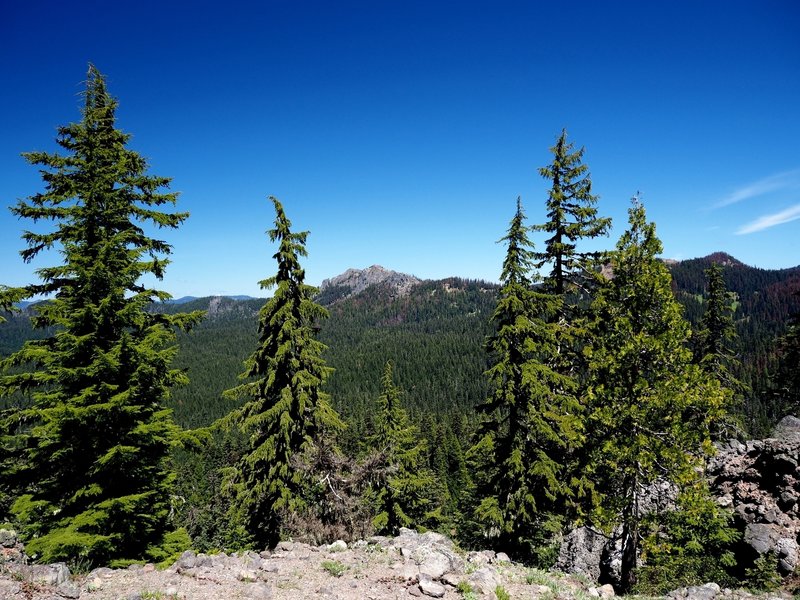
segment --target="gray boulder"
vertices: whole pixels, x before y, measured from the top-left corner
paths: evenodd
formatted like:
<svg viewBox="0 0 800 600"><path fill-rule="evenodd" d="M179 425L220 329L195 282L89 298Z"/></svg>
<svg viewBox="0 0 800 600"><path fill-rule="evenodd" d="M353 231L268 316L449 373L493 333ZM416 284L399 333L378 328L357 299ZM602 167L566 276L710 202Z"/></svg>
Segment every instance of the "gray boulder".
<svg viewBox="0 0 800 600"><path fill-rule="evenodd" d="M419 589L427 596L438 598L443 598L447 590L443 585L433 580L431 577L420 572L419 583Z"/></svg>
<svg viewBox="0 0 800 600"><path fill-rule="evenodd" d="M605 547L609 540L607 536L590 527L585 526L573 530L565 535L560 546L556 567L563 572L582 575L593 581L599 581L601 574L601 563Z"/></svg>
<svg viewBox="0 0 800 600"><path fill-rule="evenodd" d="M65 563L54 563L49 565L34 565L28 568L28 575L31 581L45 585L58 586L68 580L70 575L69 569Z"/></svg>
<svg viewBox="0 0 800 600"><path fill-rule="evenodd" d="M469 575L468 582L475 591L483 595L487 595L492 596L499 583L497 575L493 569L489 567L484 567Z"/></svg>
<svg viewBox="0 0 800 600"><path fill-rule="evenodd" d="M778 557L780 571L785 575L793 572L800 562L800 552L797 542L800 531L800 510L797 505L800 497L800 419L788 415L777 425L769 439L749 441L743 444L733 441L718 446L718 454L709 461L708 470L712 490L722 505L734 512L736 525L743 533L743 539L751 553L737 557L740 563L746 563L765 553L774 552Z"/></svg>

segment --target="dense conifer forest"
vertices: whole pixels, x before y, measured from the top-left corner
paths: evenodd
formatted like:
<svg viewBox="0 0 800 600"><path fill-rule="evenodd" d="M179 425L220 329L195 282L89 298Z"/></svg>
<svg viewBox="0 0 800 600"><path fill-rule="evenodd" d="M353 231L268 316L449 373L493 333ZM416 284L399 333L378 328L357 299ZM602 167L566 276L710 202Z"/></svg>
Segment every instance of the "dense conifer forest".
<svg viewBox="0 0 800 600"><path fill-rule="evenodd" d="M530 564L551 567L562 534L578 524L589 524L621 540L621 591L663 591L673 571L700 582L708 573L740 582L751 565L735 563L732 516L713 501L701 473L715 441L725 436L759 435L795 408L799 393L797 374L800 270L756 270L722 254L668 265L658 258L663 247L640 199L632 200L625 232L603 252L583 252L581 243L609 232L583 154L562 130L551 150L552 162L538 171L551 189L546 199L509 204L509 228L497 234L506 250L498 284L457 278L419 283L402 292L387 282L352 295L340 285L318 290L304 282L307 236L291 225L291 202L270 198L276 219L267 232L275 247L274 266L261 283L268 300L208 298L173 305L165 293L142 284L142 277L165 278L171 246L144 233L149 223L166 234L189 216L163 210L178 201L166 178L149 175L147 162L127 147L129 136L115 128L116 105L100 72L90 67L81 121L58 130L63 154L29 153L26 159L42 168L45 190L19 202L11 211L33 224L46 219L52 227L22 234L25 260L58 245L62 262L38 270L39 281L21 288L0 287L0 441L0 520L16 527L39 560L121 565L140 560L166 560L190 546L200 550L272 547L286 536L318 542L397 533L401 526L445 531L463 546L489 546ZM660 481L676 489L674 505L662 522L648 521L640 506L643 492ZM49 299L20 309L23 302L44 294ZM530 241L536 231L547 238L539 248ZM645 547L651 561L638 563Z"/></svg>

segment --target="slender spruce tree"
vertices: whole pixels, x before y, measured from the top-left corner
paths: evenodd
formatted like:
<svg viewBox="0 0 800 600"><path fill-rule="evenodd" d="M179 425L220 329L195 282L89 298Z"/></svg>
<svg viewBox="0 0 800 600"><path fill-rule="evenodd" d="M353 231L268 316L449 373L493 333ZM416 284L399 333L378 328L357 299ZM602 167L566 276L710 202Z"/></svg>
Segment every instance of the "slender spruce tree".
<svg viewBox="0 0 800 600"><path fill-rule="evenodd" d="M722 267L716 263L704 271L707 283L707 288L704 300L704 312L695 336L694 353L694 361L702 366L704 370L714 376L727 387L737 387L730 369L738 364L734 347L736 332L733 322L732 313L731 298L725 284Z"/></svg>
<svg viewBox="0 0 800 600"><path fill-rule="evenodd" d="M89 66L81 121L59 128L57 141L66 153L31 152L24 155L31 164L40 166L45 189L10 208L14 216L48 224L41 232L26 231L22 236L27 246L20 254L27 263L51 247L59 250L62 263L37 269L40 282L2 291L1 306L18 299L45 296L48 300L34 307L33 327L55 331L43 339L27 341L21 349L1 362L0 393L26 399L4 414L3 444L14 451L15 464L2 463L2 478L20 492L10 511L21 527L27 552L43 563L78 558L98 565L126 559L165 558L161 548L167 528L173 477L168 456L183 436L165 405L171 387L186 380L184 372L169 368L175 352L175 329L187 329L201 318L201 313L165 315L148 310L154 300L167 300L169 295L141 283L144 275L162 279L171 246L146 234L144 227L176 228L188 217L187 213L162 212L161 206L175 204L177 194L164 191L170 179L148 175L146 159L126 147L130 136L115 127L117 101L108 94L104 78L94 66Z"/></svg>
<svg viewBox="0 0 800 600"><path fill-rule="evenodd" d="M500 295L493 317L496 329L486 345L493 364L487 372L493 390L486 402L479 407L482 418L475 444L468 454L475 480L478 505L474 516L485 532L497 545L526 558L543 542L542 534L557 516L566 514L584 482L567 471L570 454L582 441L581 406L575 395L576 381L555 370L561 330L547 319L560 309L561 297L534 290L530 273L533 257L521 201L517 200L517 209L506 236L500 240L507 244L507 253L503 264Z"/></svg>
<svg viewBox="0 0 800 600"><path fill-rule="evenodd" d="M742 432L741 420L744 416L743 397L748 388L736 376L735 371L741 367L735 347L737 340L737 335L733 320L732 298L726 287L721 266L715 263L704 271L707 284L704 299L704 311L697 332L692 335L693 361L700 366L704 372L718 380L722 386L727 397L728 415L716 423L717 430L713 432L715 439L728 439Z"/></svg>
<svg viewBox="0 0 800 600"><path fill-rule="evenodd" d="M532 265L538 269L550 265L551 271L544 281L545 289L557 295L579 291L587 287L587 282L593 280L599 253L578 251L578 243L581 239L592 238L607 234L611 224L610 218L598 217L596 205L598 197L592 193L592 181L587 166L582 163L584 148L574 151L574 145L567 142L567 132L563 129L555 144L550 150L553 155L553 163L539 169L540 175L552 183L546 204L547 212L547 222L533 226L533 230L544 232L550 236L545 242L545 250L532 253Z"/></svg>
<svg viewBox="0 0 800 600"><path fill-rule="evenodd" d="M589 468L604 497L603 508L607 520L622 527L622 589L628 592L636 582L636 562L641 542L642 499L647 486L658 480L670 482L681 492L697 485L705 456L713 450L710 438L711 426L724 415L726 396L715 378L709 378L691 360L691 353L687 348L689 328L672 293L670 272L657 257L662 248L653 223L647 223L644 208L636 199L629 213L629 229L623 234L612 257L613 278L599 289L592 308L594 342L590 351L588 397L590 414L586 429L592 433L590 448L594 449Z"/></svg>
<svg viewBox="0 0 800 600"><path fill-rule="evenodd" d="M777 413L775 417L780 418L788 414L797 414L800 409L800 311L791 316L786 333L778 340L778 366L773 382L773 388L777 398Z"/></svg>
<svg viewBox="0 0 800 600"><path fill-rule="evenodd" d="M433 474L424 463L426 444L420 437L418 429L410 423L407 415L401 404L401 390L394 384L392 363L387 361L382 379L383 390L377 400L375 420L375 432L369 441L370 449L380 456L385 475L371 488L369 501L375 513L373 524L379 533L397 534L400 527L417 527L424 524L426 513L435 508L427 493L433 485Z"/></svg>
<svg viewBox="0 0 800 600"><path fill-rule="evenodd" d="M321 356L326 347L316 339L317 323L327 316L327 311L313 300L317 289L304 283L305 275L299 259L308 255L305 248L308 232L291 232L291 223L278 199L270 197L276 212L274 227L268 231L269 239L280 244L273 258L277 261L277 274L260 282L262 289L276 288L274 294L260 310L258 327L259 345L245 363L245 370L241 376L246 382L225 392L228 398L244 399L244 404L225 419L238 425L249 439L249 450L238 464L227 471L225 484L233 495L231 521L241 525L242 542L261 547L274 547L280 539L282 522L288 514L303 508L303 471L293 467L293 461L311 449L316 439L344 426L321 387L332 371Z"/></svg>

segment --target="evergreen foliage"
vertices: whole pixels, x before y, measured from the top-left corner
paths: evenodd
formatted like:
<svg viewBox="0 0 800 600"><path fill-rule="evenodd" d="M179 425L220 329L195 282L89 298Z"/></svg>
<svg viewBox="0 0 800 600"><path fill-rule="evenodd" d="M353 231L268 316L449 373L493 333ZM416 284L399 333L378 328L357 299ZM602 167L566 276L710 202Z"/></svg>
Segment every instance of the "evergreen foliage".
<svg viewBox="0 0 800 600"><path fill-rule="evenodd" d="M24 394L22 402L12 403L3 416L3 444L13 449L14 461L1 464L3 482L22 492L10 509L25 538L27 551L43 563L76 558L91 563L163 557L173 478L169 463L169 451L181 442L182 435L165 404L172 386L187 381L184 373L171 368L176 329L187 329L199 320L201 313L162 315L147 312L150 303L170 297L140 282L145 275L161 280L171 248L166 242L147 236L143 227L177 228L189 215L161 211L161 206L175 204L177 194L161 191L170 184L167 178L147 175L147 161L126 146L130 136L115 128L117 101L108 94L103 76L90 65L81 121L59 128L57 142L67 153L30 152L23 156L32 164L40 166L46 190L21 201L11 210L17 217L52 223L43 233L27 231L22 236L28 246L20 254L27 263L49 248L58 248L64 263L37 270L41 282L3 292L2 306L26 297L51 296L50 300L36 305L32 318L34 328L50 331L44 338L26 341L22 348L1 361L0 395Z"/></svg>
<svg viewBox="0 0 800 600"><path fill-rule="evenodd" d="M736 410L741 418L743 414L742 398L745 388L735 376L733 371L739 369L740 365L734 345L738 339L732 316L733 311L731 294L726 289L722 268L717 262L705 271L707 282L707 289L704 299L704 311L699 326L699 330L693 334L693 360L709 375L716 378L722 385L728 397L729 410ZM731 417L718 421L717 426L720 430L713 432L716 438L734 437L742 429Z"/></svg>
<svg viewBox="0 0 800 600"><path fill-rule="evenodd" d="M780 338L778 346L779 356L779 362L773 385L780 409L779 417L788 414L796 414L800 408L800 310L790 320L787 332ZM800 291L797 298L800 299Z"/></svg>
<svg viewBox="0 0 800 600"><path fill-rule="evenodd" d="M270 197L276 212L275 226L267 232L271 241L280 243L274 258L277 262L277 274L259 283L263 289L275 288L274 295L264 305L259 314L259 344L245 364L245 372L240 376L248 381L227 391L228 398L244 400L244 404L226 417L226 422L238 425L249 440L249 448L237 466L228 470L225 483L233 496L231 519L242 526L241 539L258 547L274 547L280 539L282 518L303 507L301 470L292 468L292 458L308 452L317 438L343 426L322 387L331 370L322 357L325 346L316 339L316 323L327 315L327 311L312 299L317 289L304 283L305 274L298 259L307 255L305 245L308 232L294 232L281 204L276 198Z"/></svg>
<svg viewBox="0 0 800 600"><path fill-rule="evenodd" d="M583 484L579 476L566 470L570 454L581 442L583 434L579 417L582 408L575 395L576 384L573 380L555 370L561 333L557 326L546 319L559 310L561 298L533 290L530 271L533 258L520 200L506 236L501 241L507 242L507 253L503 264L500 295L493 318L497 330L486 345L494 364L486 371L494 391L479 409L483 417L476 442L469 453L475 479L478 505L475 510L475 519L484 527L484 532L505 548L519 554L529 554L533 545L541 543L542 528L552 525L553 518L568 513L577 491Z"/></svg>
<svg viewBox="0 0 800 600"><path fill-rule="evenodd" d="M704 300L704 311L700 323L700 327L695 336L694 353L694 361L701 365L706 372L714 376L727 387L733 388L739 385L732 379L731 366L736 364L736 352L733 344L737 337L732 316L732 301L725 285L722 267L715 263L705 271L707 282L707 290Z"/></svg>
<svg viewBox="0 0 800 600"><path fill-rule="evenodd" d="M741 538L739 531L732 526L733 514L721 508L711 496L705 481L699 480L684 489L677 499L675 507L663 512L657 511L645 516L643 520L642 566L637 570L636 593L651 595L663 595L679 587L689 587L713 581L724 587L736 587L740 584L734 573L737 565L733 550L735 542Z"/></svg>
<svg viewBox="0 0 800 600"><path fill-rule="evenodd" d="M691 364L691 354L687 347L689 328L670 289L670 275L665 265L655 257L663 250L653 224L646 221L644 207L635 199L629 214L629 229L623 234L612 257L613 277L599 291L593 303L594 322L592 328L595 338L590 353L588 394L590 409L587 430L592 432L591 465L593 476L603 494L603 515L609 522L619 522L622 529L622 587L629 591L636 581L635 570L640 541L641 505L644 488L658 480L669 482L681 490L695 484L705 456L711 452L710 429L724 414L725 395L716 379L705 376L697 365Z"/></svg>
<svg viewBox="0 0 800 600"><path fill-rule="evenodd" d="M770 393L779 361L776 339L784 334L792 314L800 309L800 273L799 269L767 270L748 266L723 253L715 253L707 257L683 261L670 265L676 297L685 308L685 316L695 328L699 329L704 310L703 298L707 287L704 271L716 263L721 266L726 287L736 299L733 308L734 324L741 349L738 364L734 361L729 364L732 374L741 384L742 403L748 437L763 437L768 435L774 425L785 413L779 395Z"/></svg>
<svg viewBox="0 0 800 600"><path fill-rule="evenodd" d="M379 460L383 467L384 476L379 478L371 488L369 501L374 511L373 525L378 533L396 535L401 527L416 528L425 524L427 513L434 508L428 494L434 482L433 474L425 464L425 453L427 449L416 427L410 424L408 417L401 403L401 390L394 384L392 363L387 361L382 379L383 392L377 399L375 419L375 431L368 443L371 451L379 456Z"/></svg>
<svg viewBox="0 0 800 600"><path fill-rule="evenodd" d="M611 219L597 216L597 196L592 193L592 185L587 165L582 164L584 149L574 150L574 145L567 142L567 132L563 129L555 144L550 150L553 155L553 163L539 169L540 175L552 183L546 204L548 222L534 226L533 230L545 232L551 236L546 240L544 251L532 253L532 264L538 269L550 263L551 271L544 281L546 288L557 295L584 290L587 282L594 279L593 274L596 269L598 253L580 252L576 249L578 240L606 235L611 225Z"/></svg>

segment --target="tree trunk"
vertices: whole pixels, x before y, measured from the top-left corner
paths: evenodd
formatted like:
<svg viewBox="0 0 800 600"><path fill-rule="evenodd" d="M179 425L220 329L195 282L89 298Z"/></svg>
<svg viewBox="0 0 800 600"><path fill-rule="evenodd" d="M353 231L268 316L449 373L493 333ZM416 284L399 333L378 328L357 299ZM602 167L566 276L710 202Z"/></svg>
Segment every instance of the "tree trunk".
<svg viewBox="0 0 800 600"><path fill-rule="evenodd" d="M638 549L638 528L639 524L638 495L638 477L634 475L629 478L629 485L627 494L629 498L623 513L623 538L620 579L620 592L629 593L636 583L636 572Z"/></svg>

